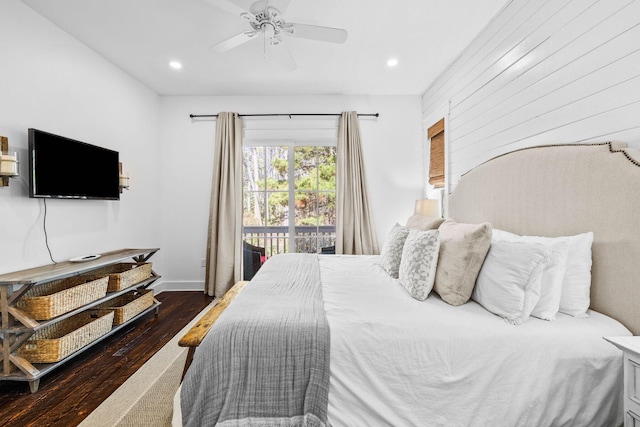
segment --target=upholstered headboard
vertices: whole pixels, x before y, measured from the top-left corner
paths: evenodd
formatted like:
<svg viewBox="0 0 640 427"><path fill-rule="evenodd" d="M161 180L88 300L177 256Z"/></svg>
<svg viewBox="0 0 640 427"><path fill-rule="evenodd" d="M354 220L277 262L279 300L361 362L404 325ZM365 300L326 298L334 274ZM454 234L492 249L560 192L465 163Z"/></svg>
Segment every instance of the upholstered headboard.
<svg viewBox="0 0 640 427"><path fill-rule="evenodd" d="M571 144L533 147L512 152L495 158L477 167L464 175L449 198L447 216L459 222L478 223L488 221L496 228L523 235L534 235L551 237L574 235L590 231L594 232L591 298L591 309L605 314L621 322L636 335L640 335L640 150L627 148L621 143L603 143L599 144Z"/></svg>

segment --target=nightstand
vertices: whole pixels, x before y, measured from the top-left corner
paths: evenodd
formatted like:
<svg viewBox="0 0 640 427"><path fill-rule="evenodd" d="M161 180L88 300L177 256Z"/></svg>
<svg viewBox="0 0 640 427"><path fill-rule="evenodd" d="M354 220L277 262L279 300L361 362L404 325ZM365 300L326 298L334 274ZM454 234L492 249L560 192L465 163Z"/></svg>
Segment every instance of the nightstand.
<svg viewBox="0 0 640 427"><path fill-rule="evenodd" d="M608 341L623 351L624 355L624 413L625 427L640 427L640 336L625 336L621 337L603 337Z"/></svg>

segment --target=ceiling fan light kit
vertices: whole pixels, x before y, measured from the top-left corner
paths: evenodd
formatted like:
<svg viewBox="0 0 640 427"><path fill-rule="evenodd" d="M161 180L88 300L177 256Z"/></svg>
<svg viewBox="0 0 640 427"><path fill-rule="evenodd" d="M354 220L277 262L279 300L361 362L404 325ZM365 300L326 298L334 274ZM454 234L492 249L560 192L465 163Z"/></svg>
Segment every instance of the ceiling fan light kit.
<svg viewBox="0 0 640 427"><path fill-rule="evenodd" d="M230 50L247 42L259 35L263 35L264 47L264 56L267 57L267 47L271 47L274 59L285 69L291 71L297 67L285 43L285 36L335 43L345 43L347 36L347 31L343 29L295 23L287 23L278 9L269 5L269 1L258 0L252 4L249 11L244 10L229 0L206 0L211 4L225 11L238 15L250 24L251 30L245 31L220 42L210 47L212 51L220 53Z"/></svg>

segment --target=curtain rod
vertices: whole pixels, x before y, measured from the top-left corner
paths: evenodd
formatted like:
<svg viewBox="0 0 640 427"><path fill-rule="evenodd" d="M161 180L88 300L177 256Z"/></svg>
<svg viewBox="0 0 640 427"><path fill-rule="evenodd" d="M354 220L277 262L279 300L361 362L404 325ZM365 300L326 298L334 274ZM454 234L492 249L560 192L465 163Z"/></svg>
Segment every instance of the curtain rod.
<svg viewBox="0 0 640 427"><path fill-rule="evenodd" d="M255 117L262 116L260 117L269 116L287 116L290 118L293 116L340 116L340 114L324 113L312 114L314 113L299 113L283 114L278 113L274 114L238 114L238 116L243 117ZM189 116L190 118L209 117L217 117L217 114L205 115L198 115L190 114ZM379 113L373 113L369 114L356 114L359 116L368 116L379 117Z"/></svg>

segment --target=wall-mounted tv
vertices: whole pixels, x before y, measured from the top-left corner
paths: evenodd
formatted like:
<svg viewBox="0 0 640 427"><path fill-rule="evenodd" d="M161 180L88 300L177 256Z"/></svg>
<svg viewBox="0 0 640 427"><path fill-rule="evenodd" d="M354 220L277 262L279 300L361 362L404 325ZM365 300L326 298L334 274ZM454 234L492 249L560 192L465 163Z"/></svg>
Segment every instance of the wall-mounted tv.
<svg viewBox="0 0 640 427"><path fill-rule="evenodd" d="M119 156L118 152L36 129L30 128L28 132L29 160L29 196L33 198L91 199L110 200L119 200L120 196L119 181Z"/></svg>

